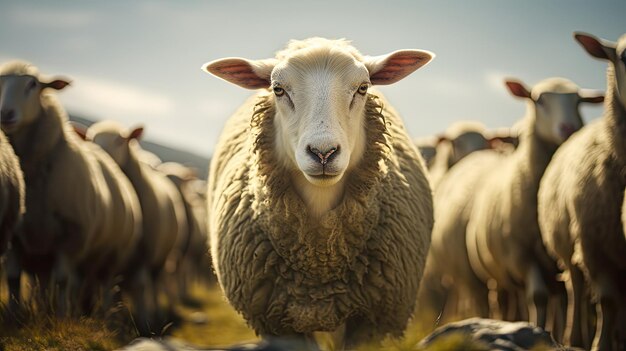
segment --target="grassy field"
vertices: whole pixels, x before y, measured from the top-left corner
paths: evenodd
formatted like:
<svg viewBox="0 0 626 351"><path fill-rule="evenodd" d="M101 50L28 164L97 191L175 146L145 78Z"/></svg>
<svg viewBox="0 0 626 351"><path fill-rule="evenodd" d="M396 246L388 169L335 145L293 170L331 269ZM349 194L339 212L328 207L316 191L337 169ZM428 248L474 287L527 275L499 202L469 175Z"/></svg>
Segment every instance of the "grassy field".
<svg viewBox="0 0 626 351"><path fill-rule="evenodd" d="M127 307L119 305L100 318L87 318L59 320L38 312L34 306L26 306L17 319L4 315L0 325L0 351L59 350L112 350L127 344L138 336ZM176 311L180 316L180 322L168 327L161 333L153 338L171 337L189 344L205 347L213 347L258 340L253 331L248 328L243 320L228 304L223 297L218 287L205 287L198 285L191 289L191 304L181 304L176 307ZM1 310L6 310L7 291L4 287L0 294Z"/></svg>
<svg viewBox="0 0 626 351"><path fill-rule="evenodd" d="M129 315L128 308L121 305L110 311L103 318L87 318L60 320L37 312L33 306L27 306L20 316L20 323L15 323L14 318L4 317L0 325L0 351L63 350L113 350L127 344L138 336ZM153 339L172 338L183 344L205 349L257 341L258 339L252 330L247 327L243 319L228 304L217 286L208 287L198 285L191 288L189 301L176 307L180 322L166 327L162 333L153 335ZM418 350L416 345L426 334L421 328L414 324L408 327L405 338L398 340L390 339L384 341L382 345L365 346L359 349L365 351L384 350L413 351ZM485 350L462 336L456 335L433 345L429 350ZM5 288L0 291L0 310L4 310L7 299ZM332 350L332 346L322 340L321 344L327 349Z"/></svg>

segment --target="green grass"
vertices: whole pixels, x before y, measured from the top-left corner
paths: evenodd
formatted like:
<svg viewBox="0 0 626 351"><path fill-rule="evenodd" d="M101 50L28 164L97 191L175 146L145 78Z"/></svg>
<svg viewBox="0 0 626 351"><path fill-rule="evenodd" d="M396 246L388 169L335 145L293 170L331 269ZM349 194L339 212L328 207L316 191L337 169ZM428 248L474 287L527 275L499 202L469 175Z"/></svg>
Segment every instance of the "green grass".
<svg viewBox="0 0 626 351"><path fill-rule="evenodd" d="M127 344L137 336L126 306L119 306L102 318L58 319L37 311L32 304L26 306L20 318L22 324L8 323L6 317L0 324L0 351L63 350L113 350ZM243 319L227 302L218 286L209 287L197 285L190 290L191 299L195 301L193 306L181 304L175 307L180 318L178 322L167 329L165 334L185 344L205 348L211 348L259 341L254 332L248 327ZM429 331L414 322L407 328L404 339L385 339L381 345L366 345L358 349L362 351L419 351L417 344ZM453 335L448 338L439 341L427 349L431 351L456 350L487 350L484 346L471 341L467 336ZM6 289L0 289L0 310L5 310L2 304L6 302ZM324 348L333 351L332 344ZM535 350L548 350L540 347Z"/></svg>
<svg viewBox="0 0 626 351"><path fill-rule="evenodd" d="M180 305L177 312L182 316L182 323L173 329L171 336L187 343L204 347L212 347L236 344L245 342L258 340L253 330L248 327L242 317L228 304L219 287L215 286L208 288L201 286L193 286L190 292L193 298L201 302L200 308L192 308ZM206 319L204 323L193 322L194 316L197 318L202 316Z"/></svg>

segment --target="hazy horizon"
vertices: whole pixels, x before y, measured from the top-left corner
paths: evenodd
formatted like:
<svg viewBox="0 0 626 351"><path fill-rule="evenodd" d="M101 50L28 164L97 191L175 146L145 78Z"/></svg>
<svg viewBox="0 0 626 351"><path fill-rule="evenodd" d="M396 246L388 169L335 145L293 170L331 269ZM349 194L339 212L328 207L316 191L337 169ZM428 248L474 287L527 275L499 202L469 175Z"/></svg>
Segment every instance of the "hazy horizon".
<svg viewBox="0 0 626 351"><path fill-rule="evenodd" d="M207 61L232 56L256 59L271 57L291 39L301 39L312 36L349 39L363 54L378 55L405 48L432 50L437 56L433 62L398 83L381 89L401 114L412 137L431 135L440 132L457 119L480 120L491 128L510 126L524 115L525 103L510 96L504 87L503 77L516 77L530 86L545 78L559 76L570 79L583 88L604 89L606 63L591 58L572 38L572 31L583 31L614 41L626 31L622 16L626 13L626 1L602 1L566 0L517 2L473 1L394 1L383 4L372 0L335 2L327 1L305 2L196 1L172 2L143 0L130 2L20 1L0 1L0 62L19 58L32 62L46 74L72 77L73 85L58 95L70 113L94 119L113 118L129 126L144 123L148 139L209 156L226 119L252 92L224 82L201 71L200 66ZM584 119L588 121L602 114L600 107L583 107Z"/></svg>

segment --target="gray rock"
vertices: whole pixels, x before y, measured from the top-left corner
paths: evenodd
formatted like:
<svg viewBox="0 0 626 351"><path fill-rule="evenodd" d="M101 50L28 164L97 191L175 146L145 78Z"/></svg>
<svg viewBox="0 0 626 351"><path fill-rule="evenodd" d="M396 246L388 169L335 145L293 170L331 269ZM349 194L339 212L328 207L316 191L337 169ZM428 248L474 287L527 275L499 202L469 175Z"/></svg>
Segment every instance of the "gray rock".
<svg viewBox="0 0 626 351"><path fill-rule="evenodd" d="M204 348L187 345L173 339L162 339L158 340L143 338L138 338L118 351L281 351L304 350L317 350L314 346L307 344L303 339L275 338L269 340L265 340L255 343L242 344L224 348Z"/></svg>
<svg viewBox="0 0 626 351"><path fill-rule="evenodd" d="M548 332L527 322L508 322L496 320L475 318L465 320L448 324L438 328L432 333L421 341L418 346L421 348L426 348L430 346L454 335L460 334L465 336L470 340L486 350L511 351L519 351L528 350L538 346L542 346L556 350L574 350L565 348L557 343Z"/></svg>

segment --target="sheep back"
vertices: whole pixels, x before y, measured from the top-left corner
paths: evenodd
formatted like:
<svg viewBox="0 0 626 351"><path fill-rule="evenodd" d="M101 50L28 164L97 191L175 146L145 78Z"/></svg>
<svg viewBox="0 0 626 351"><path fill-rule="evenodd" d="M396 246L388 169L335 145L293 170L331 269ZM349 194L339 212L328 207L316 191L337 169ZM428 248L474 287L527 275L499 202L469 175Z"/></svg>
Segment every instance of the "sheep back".
<svg viewBox="0 0 626 351"><path fill-rule="evenodd" d="M129 145L133 167L126 166L125 171L132 183L137 193L142 211L144 236L140 244L143 248L143 253L154 273L163 268L172 250L187 230L186 217L182 196L172 181L164 174L139 160L138 155L141 149L135 140L131 140Z"/></svg>
<svg viewBox="0 0 626 351"><path fill-rule="evenodd" d="M108 218L105 222L105 231L107 235L103 236L103 242L99 246L102 254L100 263L105 270L114 273L125 271L142 235L142 215L137 195L129 180L110 156L98 146L90 142L86 142L82 144L96 157L110 193L111 199L109 206Z"/></svg>

